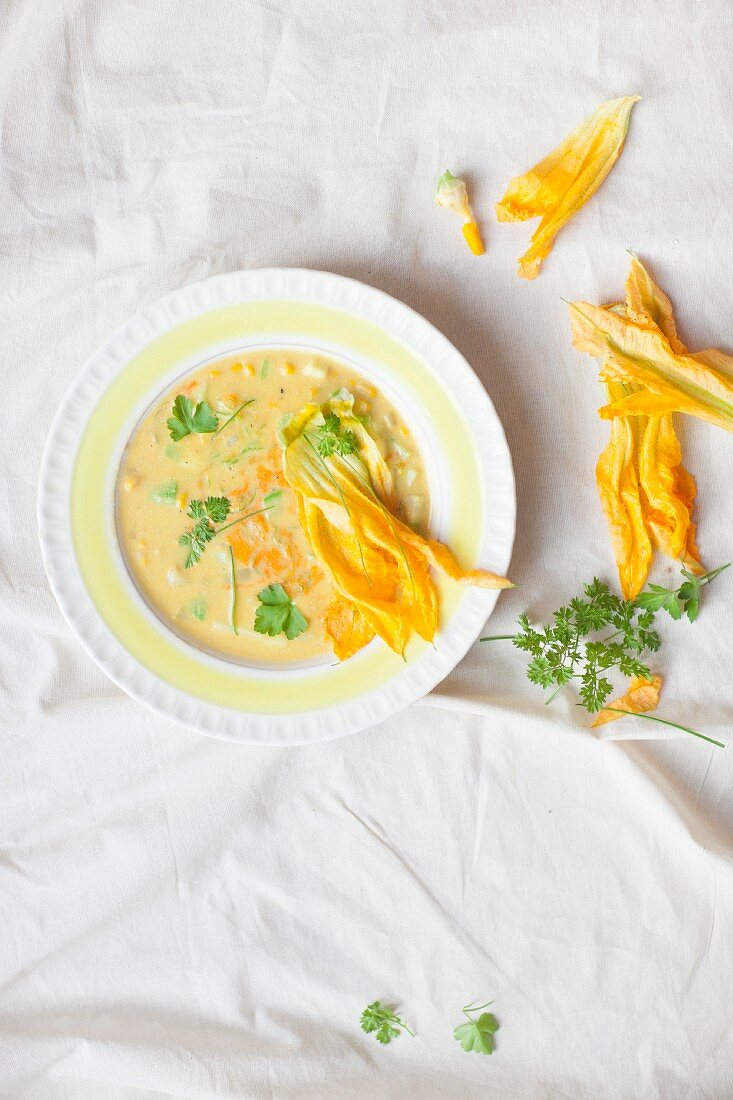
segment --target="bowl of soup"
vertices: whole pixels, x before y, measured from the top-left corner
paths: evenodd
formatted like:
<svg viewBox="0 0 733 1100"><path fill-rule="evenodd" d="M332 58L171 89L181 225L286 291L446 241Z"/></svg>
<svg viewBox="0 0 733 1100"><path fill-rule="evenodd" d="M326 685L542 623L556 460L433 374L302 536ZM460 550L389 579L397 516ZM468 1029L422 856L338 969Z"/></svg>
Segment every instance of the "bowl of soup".
<svg viewBox="0 0 733 1100"><path fill-rule="evenodd" d="M396 653L373 630L346 661L337 657L328 612L343 595L343 574L336 574L303 523L303 500L284 467L282 426L305 409L316 409L324 440L342 440L329 401L348 399L350 414L390 481L389 528L424 546L447 543L463 569L507 570L514 530L514 490L510 459L500 423L483 387L457 351L429 323L395 300L361 284L322 272L271 269L222 276L181 289L132 318L88 361L62 404L48 438L39 481L39 529L44 560L54 593L75 634L114 681L140 702L185 725L228 739L279 744L327 739L362 729L421 697L446 675L475 639L498 593L462 587L436 575L437 631L428 641L416 635ZM326 445L317 460L333 482ZM309 503L323 504L316 485ZM357 442L347 463L359 463Z"/></svg>

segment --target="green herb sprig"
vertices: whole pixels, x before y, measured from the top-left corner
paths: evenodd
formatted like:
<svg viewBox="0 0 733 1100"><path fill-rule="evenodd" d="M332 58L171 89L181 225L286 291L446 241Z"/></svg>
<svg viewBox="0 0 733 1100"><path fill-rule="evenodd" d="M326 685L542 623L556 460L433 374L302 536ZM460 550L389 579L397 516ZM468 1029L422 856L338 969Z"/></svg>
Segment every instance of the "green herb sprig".
<svg viewBox="0 0 733 1100"><path fill-rule="evenodd" d="M316 447L322 458L330 457L334 454L345 456L358 451L358 442L356 436L352 430L342 428L340 417L330 412L324 419L324 424L316 430Z"/></svg>
<svg viewBox="0 0 733 1100"><path fill-rule="evenodd" d="M255 613L254 629L259 633L275 637L281 633L285 634L288 640L294 640L307 629L308 622L280 583L268 585L257 594L260 605Z"/></svg>
<svg viewBox="0 0 733 1100"><path fill-rule="evenodd" d="M218 419L208 403L204 400L195 405L186 395L178 394L174 400L171 417L166 422L172 439L177 442L191 434L207 434L216 433L218 426Z"/></svg>
<svg viewBox="0 0 733 1100"><path fill-rule="evenodd" d="M494 1051L494 1036L500 1025L493 1014L484 1011L477 1019L472 1014L488 1007L493 1001L485 1004L477 1005L470 1004L461 1009L467 1018L467 1022L461 1024L454 1029L453 1035L465 1051L489 1055Z"/></svg>
<svg viewBox="0 0 733 1100"><path fill-rule="evenodd" d="M652 586L633 601L624 600L612 593L607 585L596 578L584 588L584 598L576 598L554 612L552 625L537 628L531 624L526 614L520 615L518 621L520 628L516 634L485 637L480 641L508 640L531 657L527 670L527 678L539 687L555 689L545 702L549 704L561 688L574 680L579 682L580 705L593 715L603 708L613 689L605 673L616 670L625 676L652 680L652 673L642 657L659 649L659 635L652 629L656 611L665 610L675 619L680 619L683 609L692 622L698 614L701 588L725 569L727 565L697 578L684 569L685 582L675 590ZM696 731L664 719L641 713L634 716L678 728L723 749L723 744Z"/></svg>
<svg viewBox="0 0 733 1100"><path fill-rule="evenodd" d="M665 609L674 620L679 620L684 612L690 622L694 622L699 612L702 587L708 584L723 571L729 567L731 563L727 563L701 576L696 575L683 568L681 572L686 579L684 583L674 590L650 583L647 590L639 594L635 602L637 607L654 612Z"/></svg>
<svg viewBox="0 0 733 1100"><path fill-rule="evenodd" d="M378 999L366 1007L363 1011L360 1018L360 1024L363 1031L369 1034L374 1033L377 1041L384 1045L388 1044L404 1030L414 1037L414 1033L404 1020L398 1017L390 1008L383 1006Z"/></svg>
<svg viewBox="0 0 733 1100"><path fill-rule="evenodd" d="M195 521L192 529L183 533L177 541L189 549L184 568L190 568L199 562L207 546L216 535L236 524L270 509L271 505L253 511L217 528L213 525L223 523L231 513L231 501L225 496L210 496L203 500L191 500L186 514Z"/></svg>

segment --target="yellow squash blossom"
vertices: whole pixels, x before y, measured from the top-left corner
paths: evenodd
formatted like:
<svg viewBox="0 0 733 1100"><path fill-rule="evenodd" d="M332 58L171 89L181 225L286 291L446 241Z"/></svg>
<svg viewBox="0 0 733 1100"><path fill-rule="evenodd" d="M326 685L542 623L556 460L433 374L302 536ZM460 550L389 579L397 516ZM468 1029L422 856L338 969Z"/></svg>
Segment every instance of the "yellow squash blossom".
<svg viewBox="0 0 733 1100"><path fill-rule="evenodd" d="M599 188L621 153L629 125L631 111L640 96L628 96L604 102L589 116L552 152L526 173L511 181L502 199L496 206L498 221L515 221L541 217L541 221L531 240L529 249L519 261L517 274L526 279L534 279L552 247L557 234L566 223Z"/></svg>
<svg viewBox="0 0 733 1100"><path fill-rule="evenodd" d="M651 414L646 420L638 418L641 439L639 459L640 482L646 498L648 526L655 545L670 558L680 560L692 572L702 572L695 539L696 529L691 517L692 507L696 494L695 480L682 465L682 449L673 424L671 412ZM685 354L687 350L678 336L671 303L637 258L632 256L625 291L627 316L641 324L652 322L665 335L674 353Z"/></svg>
<svg viewBox="0 0 733 1100"><path fill-rule="evenodd" d="M695 572L702 572L691 514L696 488L694 480L681 464L681 447L669 412L657 412L649 416L635 415L617 416L612 420L610 439L597 464L596 476L600 499L608 522L624 598L633 599L644 586L651 562L653 545ZM671 304L634 256L626 286L626 305L610 307L603 312L631 319L637 324L655 328L664 335L677 353L684 354L685 349L677 335ZM609 400L615 405L644 394L637 383L614 380L613 352L609 352L601 367L602 376L606 377Z"/></svg>
<svg viewBox="0 0 733 1100"><path fill-rule="evenodd" d="M733 432L733 358L713 350L692 354L675 352L668 339L653 322L639 323L606 309L583 302L570 303L573 344L577 349L603 359L602 375L605 379L626 383L633 382L644 388L602 408L599 414L605 419L630 415L648 415L658 412L680 411L706 420Z"/></svg>
<svg viewBox="0 0 733 1100"><path fill-rule="evenodd" d="M463 571L445 546L435 541L423 538L397 518L389 471L374 440L353 412L353 397L346 391L339 391L323 406L308 404L297 415L285 418L280 428L285 480L295 491L300 521L314 553L334 585L335 595L324 621L338 657L348 657L376 634L401 655L413 631L426 640L432 640L438 627L438 595L429 570L434 567L460 583L495 589L511 587L510 581L484 570ZM350 445L342 449L319 446L329 428Z"/></svg>
<svg viewBox="0 0 733 1100"><path fill-rule="evenodd" d="M464 237L472 252L476 255L482 255L485 251L480 232L470 205L464 180L454 176L450 171L446 170L437 181L435 196L435 200L438 205L453 210L461 216L463 223L462 230Z"/></svg>
<svg viewBox="0 0 733 1100"><path fill-rule="evenodd" d="M590 728L598 727L625 716L617 711L622 711L628 714L640 714L654 710L658 703L662 682L660 676L654 676L651 681L638 677L633 678L627 691L623 696L606 705L608 709L601 709Z"/></svg>

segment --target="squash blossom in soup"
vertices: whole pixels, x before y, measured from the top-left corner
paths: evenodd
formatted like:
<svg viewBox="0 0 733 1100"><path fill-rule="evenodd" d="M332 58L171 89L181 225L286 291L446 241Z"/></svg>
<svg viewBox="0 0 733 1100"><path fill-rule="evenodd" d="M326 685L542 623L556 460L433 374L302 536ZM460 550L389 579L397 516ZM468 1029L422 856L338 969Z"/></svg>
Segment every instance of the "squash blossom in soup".
<svg viewBox="0 0 733 1100"><path fill-rule="evenodd" d="M510 583L485 571L463 571L446 548L427 537L430 502L425 471L415 440L398 412L372 384L333 359L274 348L243 362L230 356L200 369L173 387L144 418L128 444L117 480L117 527L126 564L140 592L159 618L186 640L217 655L246 662L281 664L352 655L376 635L401 654L412 632L431 640L438 625L438 596L429 571L434 566L461 583L500 588Z"/></svg>

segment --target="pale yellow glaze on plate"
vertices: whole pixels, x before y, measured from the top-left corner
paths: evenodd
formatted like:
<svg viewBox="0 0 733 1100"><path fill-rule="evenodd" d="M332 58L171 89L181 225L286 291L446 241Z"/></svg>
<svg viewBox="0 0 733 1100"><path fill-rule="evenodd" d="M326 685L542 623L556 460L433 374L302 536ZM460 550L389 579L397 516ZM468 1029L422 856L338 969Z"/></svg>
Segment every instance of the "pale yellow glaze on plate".
<svg viewBox="0 0 733 1100"><path fill-rule="evenodd" d="M101 668L127 692L163 716L221 738L263 744L289 744L320 741L350 733L380 721L424 695L452 669L479 633L498 596L494 591L463 589L439 576L440 628L432 646L413 636L404 660L377 640L343 663L257 667L219 658L181 639L154 614L133 582L120 549L115 520L115 488L125 446L148 409L182 377L229 354L243 358L268 348L287 347L336 358L373 383L399 410L416 438L430 487L430 530L451 548L462 565L507 571L514 532L515 502L511 463L501 426L486 393L459 353L425 320L395 300L371 287L327 273L290 268L229 273L177 290L130 319L89 359L60 405L49 435L39 474L38 522L44 563L58 603L77 636Z"/></svg>

